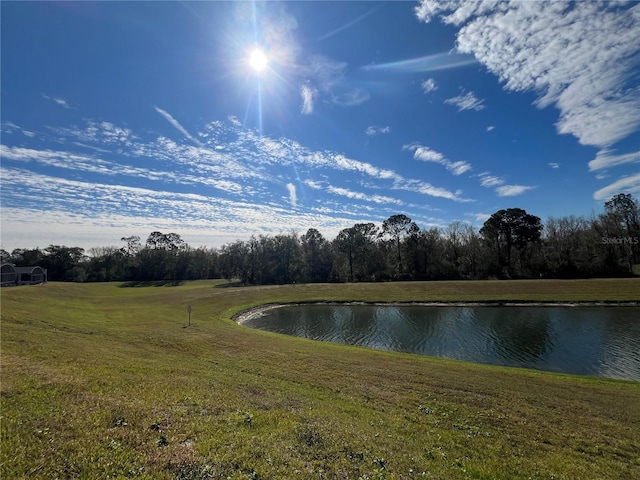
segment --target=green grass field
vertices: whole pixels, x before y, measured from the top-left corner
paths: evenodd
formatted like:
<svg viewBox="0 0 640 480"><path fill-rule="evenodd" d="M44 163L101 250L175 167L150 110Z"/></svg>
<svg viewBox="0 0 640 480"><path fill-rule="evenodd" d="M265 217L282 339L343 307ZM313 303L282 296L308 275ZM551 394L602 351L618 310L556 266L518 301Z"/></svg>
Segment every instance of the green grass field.
<svg viewBox="0 0 640 480"><path fill-rule="evenodd" d="M479 365L420 356L376 351L282 336L237 325L231 317L239 311L265 303L322 300L399 301L438 301L516 300L539 301L609 301L640 300L640 279L617 280L437 282L310 285L224 288L220 281L191 282L180 286L123 288L118 284L47 284L42 286L6 288L1 290L1 479L28 478L267 479L314 478L383 479L408 478L449 479L640 479L640 383L610 380ZM188 304L192 305L192 326L186 328Z"/></svg>

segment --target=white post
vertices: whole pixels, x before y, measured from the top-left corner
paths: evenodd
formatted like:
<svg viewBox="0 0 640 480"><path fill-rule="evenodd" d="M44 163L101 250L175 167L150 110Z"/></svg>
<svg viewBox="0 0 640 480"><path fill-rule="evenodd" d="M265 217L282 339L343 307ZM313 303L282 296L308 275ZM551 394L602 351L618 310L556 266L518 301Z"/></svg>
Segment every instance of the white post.
<svg viewBox="0 0 640 480"><path fill-rule="evenodd" d="M191 305L188 305L188 324L190 327L191 321L190 323L192 309Z"/></svg>

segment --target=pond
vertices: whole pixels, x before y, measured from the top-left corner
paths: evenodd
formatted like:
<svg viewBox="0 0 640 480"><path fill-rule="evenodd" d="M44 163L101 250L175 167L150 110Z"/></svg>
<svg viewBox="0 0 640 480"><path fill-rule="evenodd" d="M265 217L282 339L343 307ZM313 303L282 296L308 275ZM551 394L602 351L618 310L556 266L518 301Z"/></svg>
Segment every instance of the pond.
<svg viewBox="0 0 640 480"><path fill-rule="evenodd" d="M640 381L640 306L459 306L318 304L289 306L267 309L257 315L250 315L241 323L250 327L312 339L401 352L407 352L488 364L523 367L558 372Z"/></svg>

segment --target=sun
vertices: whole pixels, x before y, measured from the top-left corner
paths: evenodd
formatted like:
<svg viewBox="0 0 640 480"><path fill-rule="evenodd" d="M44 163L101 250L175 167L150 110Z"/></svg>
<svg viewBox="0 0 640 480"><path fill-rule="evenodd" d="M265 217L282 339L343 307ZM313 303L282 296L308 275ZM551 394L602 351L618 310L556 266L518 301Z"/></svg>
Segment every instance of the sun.
<svg viewBox="0 0 640 480"><path fill-rule="evenodd" d="M256 73L260 73L267 67L268 63L268 59L265 53L260 49L256 47L251 53L248 61L250 66L254 69Z"/></svg>

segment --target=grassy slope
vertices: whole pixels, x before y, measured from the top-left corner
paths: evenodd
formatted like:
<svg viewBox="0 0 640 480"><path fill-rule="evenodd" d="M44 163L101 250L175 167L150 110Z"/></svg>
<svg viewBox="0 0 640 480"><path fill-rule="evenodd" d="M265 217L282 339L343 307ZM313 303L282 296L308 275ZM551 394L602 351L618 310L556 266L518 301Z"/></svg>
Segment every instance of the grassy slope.
<svg viewBox="0 0 640 480"><path fill-rule="evenodd" d="M179 287L119 288L117 284L51 284L2 290L0 477L5 478L413 478L558 478L640 478L640 384L487 366L322 343L243 328L230 319L236 311L263 303L314 300L640 300L640 279L624 280L453 282L215 288L220 282L192 282ZM193 305L192 326L185 329L187 304Z"/></svg>

